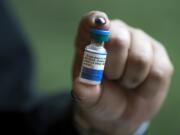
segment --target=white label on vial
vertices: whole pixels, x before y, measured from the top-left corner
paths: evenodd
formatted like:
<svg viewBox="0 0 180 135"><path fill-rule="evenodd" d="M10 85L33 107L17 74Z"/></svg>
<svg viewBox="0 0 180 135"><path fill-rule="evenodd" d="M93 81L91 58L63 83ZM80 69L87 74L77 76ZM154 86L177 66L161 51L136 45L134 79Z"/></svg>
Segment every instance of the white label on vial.
<svg viewBox="0 0 180 135"><path fill-rule="evenodd" d="M104 67L106 59L107 53L100 53L92 51L87 49L84 53L84 57L82 66L81 73L80 77L84 79L96 82L101 82L103 75Z"/></svg>

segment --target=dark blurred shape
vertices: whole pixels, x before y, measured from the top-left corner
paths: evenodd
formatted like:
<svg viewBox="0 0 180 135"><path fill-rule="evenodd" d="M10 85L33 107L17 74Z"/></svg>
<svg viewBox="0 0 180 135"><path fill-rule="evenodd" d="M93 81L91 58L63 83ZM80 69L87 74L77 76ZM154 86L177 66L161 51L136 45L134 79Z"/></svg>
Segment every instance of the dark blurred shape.
<svg viewBox="0 0 180 135"><path fill-rule="evenodd" d="M14 17L10 15L6 9L5 2L4 0L0 0L0 110L10 110L21 109L28 104L29 100L32 96L33 91L32 84L32 61L28 44L25 37L23 35L17 26L16 22Z"/></svg>
<svg viewBox="0 0 180 135"><path fill-rule="evenodd" d="M71 98L68 92L62 93L55 96L44 98L39 98L37 101L33 93L34 89L32 83L32 60L29 47L26 39L20 31L13 16L10 16L6 10L3 1L0 1L0 119L0 123L1 127L0 134L6 134L10 133L32 135L54 135L59 134L77 135L77 132L73 125L72 120L73 115Z"/></svg>

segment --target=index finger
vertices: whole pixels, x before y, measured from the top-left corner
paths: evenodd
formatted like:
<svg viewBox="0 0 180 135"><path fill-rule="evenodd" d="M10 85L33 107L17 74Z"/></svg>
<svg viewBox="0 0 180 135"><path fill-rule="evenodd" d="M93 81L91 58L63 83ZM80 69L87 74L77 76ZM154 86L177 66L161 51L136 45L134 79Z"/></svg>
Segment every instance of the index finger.
<svg viewBox="0 0 180 135"><path fill-rule="evenodd" d="M110 26L110 22L107 15L103 12L97 11L92 11L86 14L82 17L80 22L79 24L76 40L75 45L76 43L76 48L81 48L81 49L85 47L90 41L91 40L90 36L90 32L89 32L91 28L96 27L96 28L108 30ZM96 23L96 19L99 19L97 18L102 18L104 22L105 23L101 24L97 22Z"/></svg>
<svg viewBox="0 0 180 135"><path fill-rule="evenodd" d="M75 54L74 58L73 73L73 79L79 75L79 72L81 67L83 56L84 48L89 44L91 40L90 33L90 29L94 27L101 29L103 29L108 30L110 27L110 22L107 15L103 12L97 11L91 11L82 17L78 27L77 36L75 42ZM97 22L96 21L97 18L101 18L105 21L103 22L105 23L101 24Z"/></svg>

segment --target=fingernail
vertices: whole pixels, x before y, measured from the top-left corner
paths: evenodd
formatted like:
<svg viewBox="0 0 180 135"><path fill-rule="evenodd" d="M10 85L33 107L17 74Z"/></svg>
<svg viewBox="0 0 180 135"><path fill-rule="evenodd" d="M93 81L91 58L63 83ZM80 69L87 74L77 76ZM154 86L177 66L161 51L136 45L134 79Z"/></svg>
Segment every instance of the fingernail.
<svg viewBox="0 0 180 135"><path fill-rule="evenodd" d="M73 93L73 90L71 90L71 96L73 100L73 101L77 102L81 101L81 99Z"/></svg>
<svg viewBox="0 0 180 135"><path fill-rule="evenodd" d="M105 18L101 17L96 17L95 22L95 24L99 25L103 25L107 23L106 22Z"/></svg>

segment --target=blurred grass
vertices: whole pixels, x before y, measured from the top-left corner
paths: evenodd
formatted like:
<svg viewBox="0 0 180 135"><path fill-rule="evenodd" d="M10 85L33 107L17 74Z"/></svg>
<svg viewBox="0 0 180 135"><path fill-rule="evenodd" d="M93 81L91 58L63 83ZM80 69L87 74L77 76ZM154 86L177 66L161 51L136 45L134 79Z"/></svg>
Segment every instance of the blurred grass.
<svg viewBox="0 0 180 135"><path fill-rule="evenodd" d="M20 22L32 46L33 54L37 65L36 72L38 89L42 92L57 92L61 88L71 88L71 65L73 57L73 43L79 19L85 13L91 10L101 10L106 12L110 18L120 18L129 24L143 29L148 33L165 44L175 67L175 73L169 94L167 99L159 114L157 116L152 122L148 135L180 135L180 110L179 101L180 75L179 77L180 71L179 51L180 49L179 45L180 33L180 7L179 9L180 1L178 0L133 0L113 0L109 1L97 0L99 1L91 0L75 0L77 1L68 0L10 0L10 4L12 11L14 11Z"/></svg>

